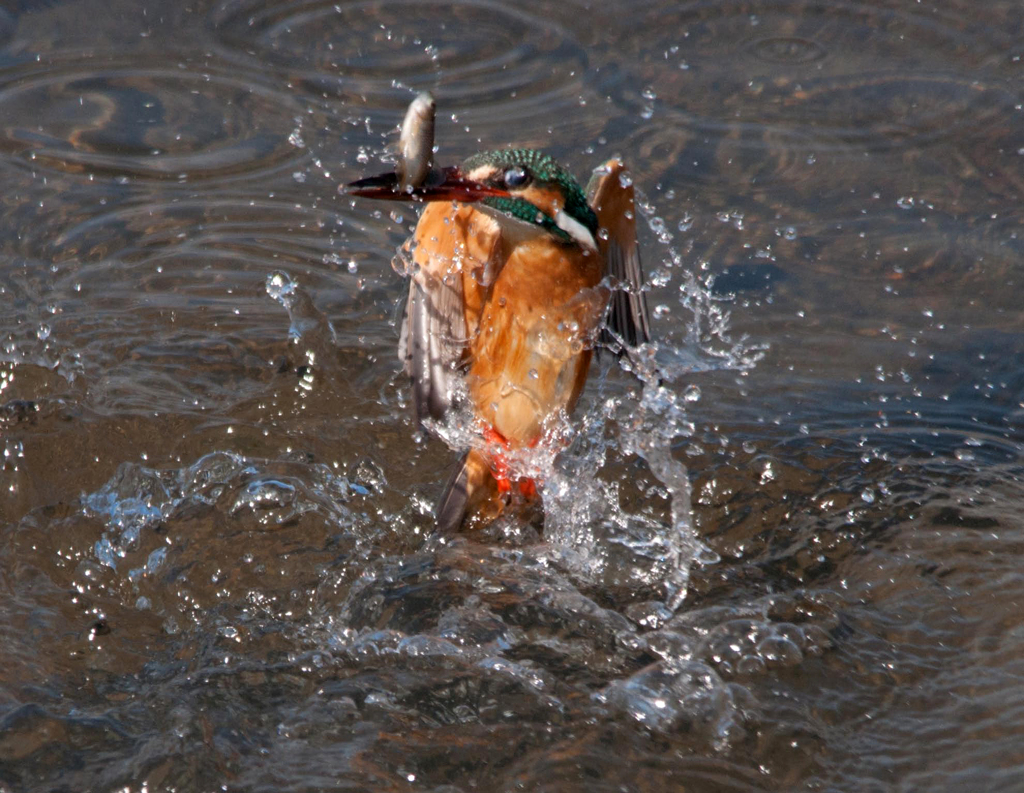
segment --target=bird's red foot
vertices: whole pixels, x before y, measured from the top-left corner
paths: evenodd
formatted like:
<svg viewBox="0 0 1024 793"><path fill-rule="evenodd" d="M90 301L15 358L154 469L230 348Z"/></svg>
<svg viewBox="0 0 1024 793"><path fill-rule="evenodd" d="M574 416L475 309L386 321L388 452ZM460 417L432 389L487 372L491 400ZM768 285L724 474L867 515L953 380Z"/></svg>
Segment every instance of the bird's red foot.
<svg viewBox="0 0 1024 793"><path fill-rule="evenodd" d="M508 461L502 450L510 449L510 443L501 433L491 426L484 426L482 430L483 437L491 448L491 458L492 472L495 478L498 491L502 493L507 493L511 492L513 482ZM537 496L538 491L536 482L532 478L524 477L515 477L521 494L527 498L533 498Z"/></svg>

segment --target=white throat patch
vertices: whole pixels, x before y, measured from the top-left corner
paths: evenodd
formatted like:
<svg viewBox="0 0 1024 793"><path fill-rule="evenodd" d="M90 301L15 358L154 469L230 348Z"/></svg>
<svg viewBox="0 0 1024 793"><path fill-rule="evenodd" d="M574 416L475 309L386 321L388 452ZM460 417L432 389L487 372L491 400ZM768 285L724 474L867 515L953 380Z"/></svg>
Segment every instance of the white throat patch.
<svg viewBox="0 0 1024 793"><path fill-rule="evenodd" d="M554 218L556 225L568 234L583 247L596 251L598 247L593 236L586 227L559 208Z"/></svg>

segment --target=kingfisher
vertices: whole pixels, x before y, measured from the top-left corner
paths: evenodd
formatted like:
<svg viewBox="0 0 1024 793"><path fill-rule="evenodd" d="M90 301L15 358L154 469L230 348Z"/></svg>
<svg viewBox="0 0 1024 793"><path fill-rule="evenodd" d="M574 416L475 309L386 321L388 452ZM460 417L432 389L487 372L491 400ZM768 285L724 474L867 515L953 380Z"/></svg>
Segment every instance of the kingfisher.
<svg viewBox="0 0 1024 793"><path fill-rule="evenodd" d="M468 420L476 441L461 457L436 507L437 529L451 531L485 525L521 495L528 503L542 498L543 484L513 470L516 453L552 442L581 395L595 348L604 343L620 351L650 340L650 325L636 234L634 189L627 169L617 157L596 168L585 192L568 170L540 150L516 148L478 153L456 166L432 171L420 185L403 184L394 172L362 179L341 188L353 196L424 203L413 237L403 246L413 263L398 353L412 384L412 401L418 423Z"/></svg>

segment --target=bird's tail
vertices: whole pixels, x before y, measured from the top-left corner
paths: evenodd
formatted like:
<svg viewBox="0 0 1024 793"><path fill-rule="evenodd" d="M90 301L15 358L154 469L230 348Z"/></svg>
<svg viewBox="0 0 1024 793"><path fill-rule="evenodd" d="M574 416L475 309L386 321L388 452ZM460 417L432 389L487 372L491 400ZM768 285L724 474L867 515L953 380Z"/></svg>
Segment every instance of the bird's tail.
<svg viewBox="0 0 1024 793"><path fill-rule="evenodd" d="M459 531L467 517L482 511L484 504L493 503L499 513L501 497L490 463L485 455L476 449L471 449L463 455L449 480L439 501L435 512L437 528L443 532Z"/></svg>
<svg viewBox="0 0 1024 793"><path fill-rule="evenodd" d="M540 502L537 484L533 479L515 476L500 449L501 445L507 445L503 440L500 445L493 444L486 450L472 449L464 454L447 484L435 511L437 529L443 532L453 532L465 528L479 528L493 521L511 504L539 506Z"/></svg>

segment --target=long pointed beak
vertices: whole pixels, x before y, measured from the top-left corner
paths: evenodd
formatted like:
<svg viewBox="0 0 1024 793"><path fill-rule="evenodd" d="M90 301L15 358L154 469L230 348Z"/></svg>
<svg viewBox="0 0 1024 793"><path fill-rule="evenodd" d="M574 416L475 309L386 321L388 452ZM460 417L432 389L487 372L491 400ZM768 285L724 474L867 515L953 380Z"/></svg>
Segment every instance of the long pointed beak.
<svg viewBox="0 0 1024 793"><path fill-rule="evenodd" d="M429 174L422 186L403 188L400 184L399 177L393 172L361 179L346 185L339 186L339 192L355 196L387 200L416 201L459 201L469 203L489 197L510 197L509 193L505 190L465 179L457 167L450 167Z"/></svg>

